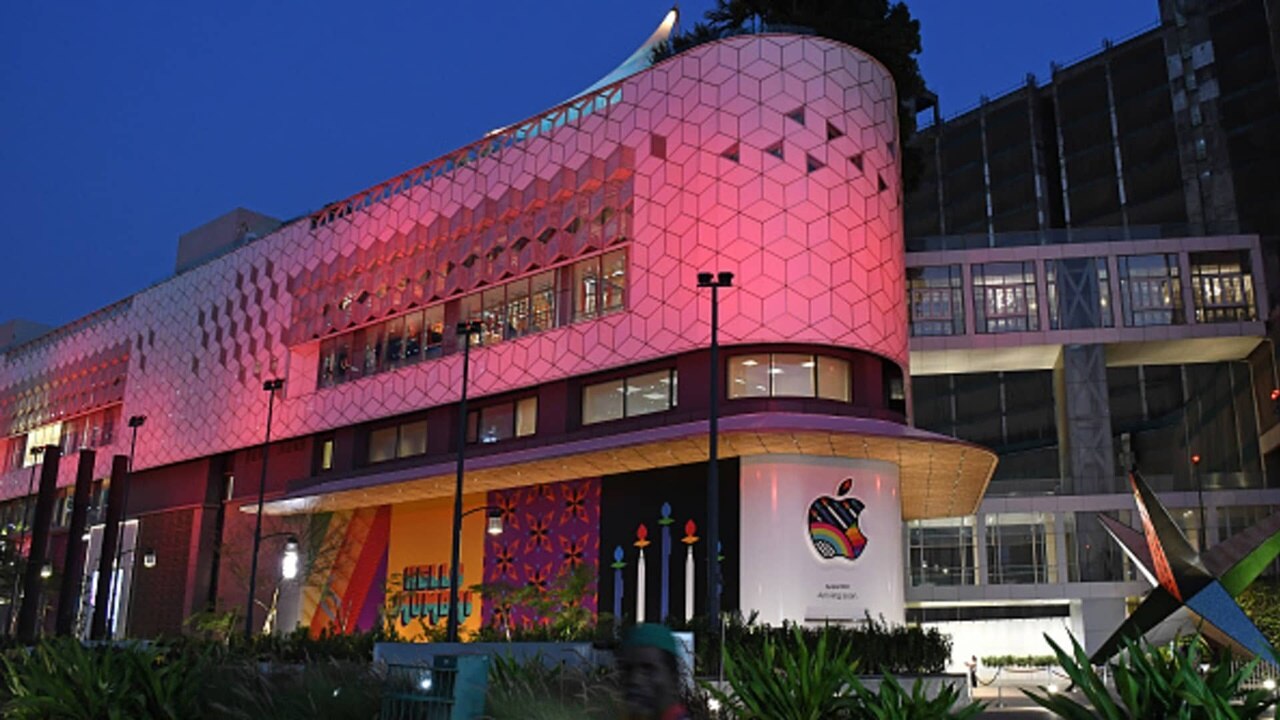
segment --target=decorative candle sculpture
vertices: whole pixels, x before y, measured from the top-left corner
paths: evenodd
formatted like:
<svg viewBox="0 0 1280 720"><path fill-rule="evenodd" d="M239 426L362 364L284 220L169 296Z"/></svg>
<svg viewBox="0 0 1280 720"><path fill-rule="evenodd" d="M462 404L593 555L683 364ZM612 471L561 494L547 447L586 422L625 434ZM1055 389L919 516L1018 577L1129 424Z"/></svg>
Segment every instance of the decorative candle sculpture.
<svg viewBox="0 0 1280 720"><path fill-rule="evenodd" d="M674 521L671 515L671 507L669 503L664 502L661 509L662 516L658 522L662 528L661 551L660 557L661 569L660 622L665 623L669 614L670 596L670 580L671 526Z"/></svg>
<svg viewBox="0 0 1280 720"><path fill-rule="evenodd" d="M685 612L684 617L686 622L691 621L694 614L695 580L695 566L693 546L699 539L696 535L696 525L691 518L685 525L685 535L681 540L687 547L685 570Z"/></svg>
<svg viewBox="0 0 1280 720"><path fill-rule="evenodd" d="M614 598L613 609L615 622L621 622L622 610L623 586L624 582L623 570L626 566L624 559L624 552L620 545L616 546L613 554L614 562L610 565L614 570Z"/></svg>
<svg viewBox="0 0 1280 720"><path fill-rule="evenodd" d="M639 550L637 570L636 623L645 623L646 587L646 564L644 548L651 544L647 539L648 530L642 522L637 529L637 539L634 544Z"/></svg>

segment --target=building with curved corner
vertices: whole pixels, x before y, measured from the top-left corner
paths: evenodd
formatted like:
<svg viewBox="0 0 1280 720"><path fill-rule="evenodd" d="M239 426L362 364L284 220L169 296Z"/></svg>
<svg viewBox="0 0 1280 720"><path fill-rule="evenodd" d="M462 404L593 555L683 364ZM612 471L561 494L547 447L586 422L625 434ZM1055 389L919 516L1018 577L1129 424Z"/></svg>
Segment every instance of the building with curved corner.
<svg viewBox="0 0 1280 720"><path fill-rule="evenodd" d="M991 451L909 425L908 313L895 92L887 71L863 52L816 36L738 36L692 48L295 221L280 223L242 209L182 237L176 276L84 319L4 351L0 390L6 464L0 483L5 519L21 527L33 478L46 488L32 536L66 583L83 576L82 608L96 607L104 519L124 513L116 631L141 636L176 630L194 612L244 607L258 483L265 481L267 516L254 626L353 630L387 618L406 638L428 635L445 617L456 446L466 443L466 508L499 507L504 533L489 535L484 512L463 522L460 608L467 629L535 622L528 609L472 592L474 584L549 587L579 567L592 575L586 606L627 620L688 619L702 611L708 561L721 563L724 607L774 621L856 621L868 615L904 620L903 523L973 514L996 465ZM707 412L712 390L720 401L721 547L706 547ZM694 285L698 271L732 271L735 286L720 292L720 386L709 388L709 296ZM97 501L90 519L76 519L77 466L86 497L117 497L103 488L114 455L128 454L136 439L128 500ZM298 538L305 570L295 581L280 581L280 552L288 534ZM481 322L470 343L467 416L460 418L463 358L457 324ZM86 447L97 453L85 466L72 457Z"/></svg>

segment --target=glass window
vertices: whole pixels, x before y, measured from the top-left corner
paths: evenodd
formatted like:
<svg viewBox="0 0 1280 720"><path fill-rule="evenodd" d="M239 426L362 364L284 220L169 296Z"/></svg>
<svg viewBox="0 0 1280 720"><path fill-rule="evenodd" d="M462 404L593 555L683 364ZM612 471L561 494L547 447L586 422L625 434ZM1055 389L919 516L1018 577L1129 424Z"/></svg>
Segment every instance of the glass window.
<svg viewBox="0 0 1280 720"><path fill-rule="evenodd" d="M961 269L959 265L908 268L908 296L910 312L910 332L913 337L932 336L963 335L965 331Z"/></svg>
<svg viewBox="0 0 1280 720"><path fill-rule="evenodd" d="M482 345L491 345L503 341L505 333L505 285L485 290L482 294L482 321L484 325L481 341Z"/></svg>
<svg viewBox="0 0 1280 720"><path fill-rule="evenodd" d="M599 313L600 279L600 257L596 257L576 263L573 268L574 296L574 314L573 318L575 322L596 317Z"/></svg>
<svg viewBox="0 0 1280 720"><path fill-rule="evenodd" d="M411 364L417 362L421 356L423 344L423 313L419 311L405 316L403 364Z"/></svg>
<svg viewBox="0 0 1280 720"><path fill-rule="evenodd" d="M976 581L976 569L974 537L975 518L971 517L913 521L909 523L909 557L908 566L912 587L931 585L973 585Z"/></svg>
<svg viewBox="0 0 1280 720"><path fill-rule="evenodd" d="M399 438L397 450L397 457L406 457L425 454L427 449L427 441L428 429L426 420L409 423L399 426Z"/></svg>
<svg viewBox="0 0 1280 720"><path fill-rule="evenodd" d="M332 469L333 465L334 439L328 438L322 441L320 456L320 470L328 470Z"/></svg>
<svg viewBox="0 0 1280 720"><path fill-rule="evenodd" d="M462 297L460 303L459 322L466 322L483 321L482 296L477 293ZM471 344L476 345L481 344L484 333L483 332L471 337ZM457 349L461 351L463 343L463 337L457 337Z"/></svg>
<svg viewBox="0 0 1280 720"><path fill-rule="evenodd" d="M1184 322L1181 284L1177 256L1172 254L1155 254L1151 255L1122 256L1117 259L1123 319L1125 326L1138 327L1180 324Z"/></svg>
<svg viewBox="0 0 1280 720"><path fill-rule="evenodd" d="M509 283L506 287L506 301L504 335L504 339L511 339L523 336L530 332L529 311L529 293L530 281L526 279Z"/></svg>
<svg viewBox="0 0 1280 720"><path fill-rule="evenodd" d="M334 339L323 340L320 346L320 364L318 376L318 383L321 388L332 386L335 382L336 343Z"/></svg>
<svg viewBox="0 0 1280 720"><path fill-rule="evenodd" d="M478 430L478 441L482 443L491 443L510 438L514 436L514 403L503 403L481 409Z"/></svg>
<svg viewBox="0 0 1280 720"><path fill-rule="evenodd" d="M334 384L346 382L351 376L351 362L350 351L352 335L347 334L334 338Z"/></svg>
<svg viewBox="0 0 1280 720"><path fill-rule="evenodd" d="M529 332L539 332L551 329L555 326L556 316L556 271L549 271L534 276L531 280L530 323Z"/></svg>
<svg viewBox="0 0 1280 720"><path fill-rule="evenodd" d="M743 355L730 358L729 365L729 383L728 394L729 398L755 397L767 397L769 393L769 374L770 362L768 353L755 355Z"/></svg>
<svg viewBox="0 0 1280 720"><path fill-rule="evenodd" d="M385 324L385 347L384 358L387 369L399 368L404 362L404 344L405 320L404 316L388 320Z"/></svg>
<svg viewBox="0 0 1280 720"><path fill-rule="evenodd" d="M850 365L847 360L822 356L817 356L817 395L821 398L846 402L851 402L851 378Z"/></svg>
<svg viewBox="0 0 1280 720"><path fill-rule="evenodd" d="M442 352L444 333L444 305L438 305L425 309L423 319L423 356L427 358L439 357Z"/></svg>
<svg viewBox="0 0 1280 720"><path fill-rule="evenodd" d="M390 460L396 457L398 429L395 425L390 427L377 429L370 432L369 439L368 463L376 463Z"/></svg>
<svg viewBox="0 0 1280 720"><path fill-rule="evenodd" d="M625 382L622 378L612 381L586 386L583 391L583 424L590 424L622 418L624 414L624 404Z"/></svg>
<svg viewBox="0 0 1280 720"><path fill-rule="evenodd" d="M382 371L382 340L384 329L383 325L379 324L365 329L364 358L363 375L368 376Z"/></svg>
<svg viewBox="0 0 1280 720"><path fill-rule="evenodd" d="M980 333L1018 332L1039 330L1038 302L1036 288L1035 265L1031 262L998 262L972 265L976 331Z"/></svg>
<svg viewBox="0 0 1280 720"><path fill-rule="evenodd" d="M608 313L623 309L625 302L626 280L626 254L624 250L618 250L603 255L601 313Z"/></svg>
<svg viewBox="0 0 1280 720"><path fill-rule="evenodd" d="M626 380L626 392L625 413L629 417L665 411L673 406L672 370L667 369L659 371L631 377Z"/></svg>
<svg viewBox="0 0 1280 720"><path fill-rule="evenodd" d="M773 354L772 365L769 372L772 380L772 395L784 397L813 397L815 393L814 383L815 365L814 356L797 354Z"/></svg>
<svg viewBox="0 0 1280 720"><path fill-rule="evenodd" d="M516 405L516 437L523 437L535 434L537 427L537 397L528 397L518 401Z"/></svg>
<svg viewBox="0 0 1280 720"><path fill-rule="evenodd" d="M1245 251L1193 252L1190 257L1193 296L1195 304L1196 321L1204 323L1253 321L1257 319L1254 301L1254 291L1248 255Z"/></svg>

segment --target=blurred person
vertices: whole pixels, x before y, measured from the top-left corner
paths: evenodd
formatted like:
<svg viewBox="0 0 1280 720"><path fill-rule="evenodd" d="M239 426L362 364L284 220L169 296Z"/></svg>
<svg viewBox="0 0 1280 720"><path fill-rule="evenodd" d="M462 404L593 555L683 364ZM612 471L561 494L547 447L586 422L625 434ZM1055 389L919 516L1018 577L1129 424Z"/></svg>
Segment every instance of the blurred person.
<svg viewBox="0 0 1280 720"><path fill-rule="evenodd" d="M656 624L642 624L631 628L624 638L618 657L627 712L626 720L689 720L688 712L681 702L682 679L678 649L674 635L664 626Z"/></svg>

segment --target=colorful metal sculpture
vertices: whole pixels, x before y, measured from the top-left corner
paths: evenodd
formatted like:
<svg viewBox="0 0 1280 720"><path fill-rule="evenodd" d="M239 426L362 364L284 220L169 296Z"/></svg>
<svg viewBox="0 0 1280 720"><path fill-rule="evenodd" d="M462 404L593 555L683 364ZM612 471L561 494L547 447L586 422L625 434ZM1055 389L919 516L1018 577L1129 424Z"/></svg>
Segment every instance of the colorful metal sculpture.
<svg viewBox="0 0 1280 720"><path fill-rule="evenodd" d="M1234 599L1280 554L1280 513L1271 516L1245 531L1207 550L1196 551L1138 472L1134 471L1129 476L1144 528L1142 534L1108 515L1097 516L1105 529L1155 586L1151 593L1091 657L1094 663L1104 663L1123 646L1125 640L1139 638L1183 606L1202 620L1200 631L1211 639L1245 653L1279 665L1275 649Z"/></svg>

